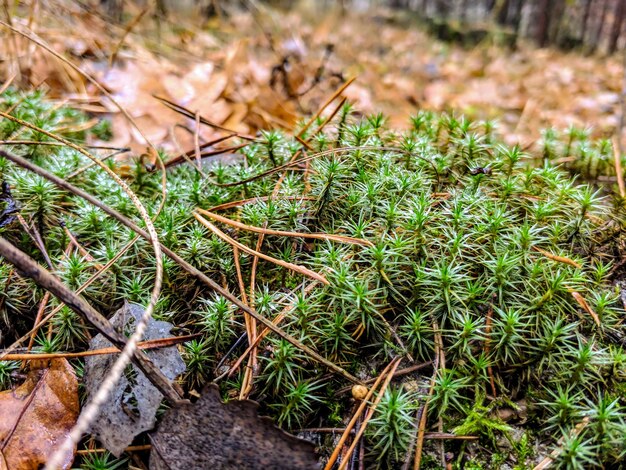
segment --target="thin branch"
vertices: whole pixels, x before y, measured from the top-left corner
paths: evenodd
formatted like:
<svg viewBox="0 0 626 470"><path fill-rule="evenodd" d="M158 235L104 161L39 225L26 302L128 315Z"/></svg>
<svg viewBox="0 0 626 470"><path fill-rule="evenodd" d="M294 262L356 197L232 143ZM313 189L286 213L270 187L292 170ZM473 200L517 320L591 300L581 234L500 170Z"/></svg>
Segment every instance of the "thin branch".
<svg viewBox="0 0 626 470"><path fill-rule="evenodd" d="M193 156L196 152L196 148L185 152L179 146L179 155L172 157L165 162L165 166L168 167L186 161L185 157L189 157ZM230 139L237 136L234 134L228 134L228 135L217 138L199 145L199 150L202 150L208 147L211 147L226 140ZM177 127L188 131L193 134L193 132L185 126L179 124L175 124L172 130ZM233 148L220 149L224 152L228 151Z"/></svg>
<svg viewBox="0 0 626 470"><path fill-rule="evenodd" d="M244 352L231 367L229 370L214 380L215 383L226 376L230 377L240 366L243 361L258 345L265 336L270 332L269 328L265 328L249 345L247 349ZM279 325L289 312L294 309L295 305L291 303L284 308L272 321L274 325ZM313 282L306 287L303 291L307 295L313 288L317 286L317 282Z"/></svg>
<svg viewBox="0 0 626 470"><path fill-rule="evenodd" d="M0 145L22 145L45 146L65 146L65 144L60 142L45 141L21 140L0 140ZM111 150L117 153L122 153L131 151L130 147L120 147L100 145L84 145L84 147L97 150Z"/></svg>
<svg viewBox="0 0 626 470"><path fill-rule="evenodd" d="M117 44L114 48L111 54L109 61L109 68L114 64L119 51L128 35L132 30L151 9L153 4L149 3L134 19L130 21L128 25L126 26L120 39Z"/></svg>
<svg viewBox="0 0 626 470"><path fill-rule="evenodd" d="M401 358L396 358L392 367L379 390L376 398L370 407L357 432L348 450L344 456L338 470L344 470L348 464L351 456L366 428L369 421L372 417L376 409L383 397L396 370L400 363Z"/></svg>
<svg viewBox="0 0 626 470"><path fill-rule="evenodd" d="M252 198L229 202L214 206L208 209L208 211L213 212L219 211L256 203L261 202L265 202L269 200L276 202L283 200L301 200L314 201L318 198L307 196L287 196L277 199L272 196L259 196Z"/></svg>
<svg viewBox="0 0 626 470"><path fill-rule="evenodd" d="M155 95L151 95L167 107L180 114L192 120L196 120L196 113L191 112L190 110L168 99ZM246 135L224 127L201 116L199 116L199 122L203 124L236 136L244 140L256 142L259 140L253 136Z"/></svg>
<svg viewBox="0 0 626 470"><path fill-rule="evenodd" d="M395 377L393 378L403 376L430 366L434 363L430 361L422 363L411 366L395 371L393 375ZM351 391L352 386L348 386L340 389L336 392L336 395L342 394ZM375 382L377 378L373 378L365 380L361 383L364 385L368 385Z"/></svg>
<svg viewBox="0 0 626 470"><path fill-rule="evenodd" d="M194 212L193 215L199 222L210 230L216 235L223 240L242 251L280 266L319 281L327 285L330 285L329 281L322 275L299 265L297 265L274 258L258 251L252 249L244 245L227 235L210 222L199 215L198 213Z"/></svg>
<svg viewBox="0 0 626 470"><path fill-rule="evenodd" d="M68 352L48 353L27 353L7 354L0 359L0 361L27 360L46 360L60 358L68 359L72 358L87 357L100 355L117 354L121 351L115 347L107 347L98 349L72 353ZM197 337L202 335L199 333L189 335L155 339L138 342L137 347L142 350L170 347Z"/></svg>
<svg viewBox="0 0 626 470"><path fill-rule="evenodd" d="M592 308L581 294L575 291L571 290L569 291L573 297L583 310L585 310L592 318L597 326L601 329L601 323L599 318L596 312Z"/></svg>
<svg viewBox="0 0 626 470"><path fill-rule="evenodd" d="M2 237L0 237L0 255L17 268L20 274L32 279L39 286L49 291L63 302L72 310L83 318L95 328L113 344L131 356L136 365L144 372L146 376L173 405L180 401L180 397L169 381L144 353L140 351L127 351L127 342L125 337L116 331L108 320L81 297L77 295L45 269L38 264L30 257Z"/></svg>
<svg viewBox="0 0 626 470"><path fill-rule="evenodd" d="M581 268L581 265L575 261L569 258L561 256L555 255L533 245L532 249L537 252L541 254L547 258L557 262L567 264L576 268Z"/></svg>
<svg viewBox="0 0 626 470"><path fill-rule="evenodd" d="M559 447L556 448L547 456L532 469L535 470L543 470L552 467L556 458L563 452L563 444L565 441L566 436L562 436L557 443ZM589 416L585 416L580 423L577 424L569 433L568 438L576 438L585 429L588 424L590 419Z"/></svg>
<svg viewBox="0 0 626 470"><path fill-rule="evenodd" d="M346 427L341 437L337 443L332 454L329 459L324 468L324 470L331 470L338 458L344 444L359 418L365 409L369 400L378 386L388 374L391 369L399 363L400 358L395 358L385 367L365 396Z"/></svg>
<svg viewBox="0 0 626 470"><path fill-rule="evenodd" d="M373 243L367 240L350 237L346 236L322 233L309 233L282 231L268 229L247 225L210 212L201 208L197 208L196 211L216 221L224 223L243 230L271 235L290 237L297 237L315 239L330 240L350 244L373 247Z"/></svg>
<svg viewBox="0 0 626 470"><path fill-rule="evenodd" d="M302 136L321 114L325 108L329 106L336 98L356 80L356 77L352 77L345 82L340 88L336 90L318 110L316 114L312 117L308 121L298 134L299 137L303 137Z"/></svg>
<svg viewBox="0 0 626 470"><path fill-rule="evenodd" d="M66 179L72 179L86 171L97 165L98 164L92 161L88 164L76 170L67 176ZM122 149L106 155L100 159L101 163L113 157L129 151L130 150Z"/></svg>
<svg viewBox="0 0 626 470"><path fill-rule="evenodd" d="M245 184L269 175L288 169L292 167L324 156L350 152L351 151L361 151L366 150L383 151L396 152L411 155L426 162L431 166L439 179L439 173L433 162L425 158L398 147L376 146L362 146L360 147L339 147L323 151L298 159L292 160L284 164L245 179L229 183L222 183L217 186L224 187L230 187Z"/></svg>
<svg viewBox="0 0 626 470"><path fill-rule="evenodd" d="M47 315L42 319L36 322L35 326L29 331L0 353L0 361L8 354L16 349L18 345L30 337L31 339L28 348L30 350L34 341L34 338L39 328L55 316L65 305L65 304L61 302ZM138 238L137 234L133 239L116 254L103 268L95 273L80 286L75 292L77 295L81 293L86 289L102 275L122 257L134 244Z"/></svg>
<svg viewBox="0 0 626 470"><path fill-rule="evenodd" d="M434 388L439 369L440 366L445 367L443 357L443 344L437 323L434 324L435 336L435 349L436 349L434 365L434 369L426 400L419 413L418 425L416 437L414 460L414 470L419 470L421 465L422 452L428 411L428 403L433 395L434 393ZM410 456L405 463L405 467L408 467Z"/></svg>

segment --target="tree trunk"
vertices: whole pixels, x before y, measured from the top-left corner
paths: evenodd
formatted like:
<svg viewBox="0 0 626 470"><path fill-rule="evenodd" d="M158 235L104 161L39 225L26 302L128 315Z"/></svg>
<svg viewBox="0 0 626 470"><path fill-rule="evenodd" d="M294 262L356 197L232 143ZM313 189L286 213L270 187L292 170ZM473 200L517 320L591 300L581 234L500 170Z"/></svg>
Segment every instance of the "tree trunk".
<svg viewBox="0 0 626 470"><path fill-rule="evenodd" d="M447 0L436 0L435 2L436 12L436 16L442 19L447 19L449 15L451 6Z"/></svg>
<svg viewBox="0 0 626 470"><path fill-rule="evenodd" d="M493 9L493 16L498 24L503 25L507 24L508 14L510 4L509 0L499 0L494 2Z"/></svg>
<svg viewBox="0 0 626 470"><path fill-rule="evenodd" d="M625 0L617 0L614 13L614 19L610 35L609 40L608 50L609 54L613 54L617 49L619 38L621 34L625 11Z"/></svg>
<svg viewBox="0 0 626 470"><path fill-rule="evenodd" d="M585 0L581 27L581 39L584 44L585 40L586 32L587 32L591 6L592 1L590 0Z"/></svg>
<svg viewBox="0 0 626 470"><path fill-rule="evenodd" d="M514 12L513 18L511 19L511 23L514 27L516 37L519 37L522 18L523 0L517 0Z"/></svg>
<svg viewBox="0 0 626 470"><path fill-rule="evenodd" d="M563 21L566 15L566 9L565 0L552 0L551 2L549 16L550 20L549 37L549 44L558 44L560 39Z"/></svg>
<svg viewBox="0 0 626 470"><path fill-rule="evenodd" d="M602 39L602 35L607 13L608 12L609 0L604 0L603 6L600 18L599 17L598 25L596 29L596 33L591 43L591 52L596 52Z"/></svg>
<svg viewBox="0 0 626 470"><path fill-rule="evenodd" d="M544 47L547 45L549 32L550 22L550 14L552 9L551 7L554 0L539 0L539 3L537 13L537 19L538 25L536 38L538 43L540 47Z"/></svg>

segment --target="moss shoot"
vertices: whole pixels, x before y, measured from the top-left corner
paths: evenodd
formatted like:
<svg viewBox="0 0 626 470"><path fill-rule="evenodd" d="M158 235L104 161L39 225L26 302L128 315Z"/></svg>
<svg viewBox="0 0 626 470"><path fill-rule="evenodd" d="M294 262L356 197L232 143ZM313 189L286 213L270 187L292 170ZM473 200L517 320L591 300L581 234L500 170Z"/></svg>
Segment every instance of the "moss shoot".
<svg viewBox="0 0 626 470"><path fill-rule="evenodd" d="M396 356L402 357L401 369L423 362L429 365L392 380L366 430L366 458L372 467L399 468L415 440L418 411L428 402L428 430L475 436L474 441L444 440L456 468L529 468L557 448L556 464L563 468L588 468L622 461L626 458L624 308L621 298L624 202L596 183L600 177L614 176L609 141L592 141L585 130L545 131L540 154L534 155L498 143L493 122L471 122L459 116L418 112L406 133L387 129L381 115L361 117L347 105L321 134L304 133L313 149L302 153L299 141L277 130L263 134L227 163L217 159L205 161L202 173L185 164L167 170L167 198L161 210L160 174L148 172L143 161L106 160L113 169L123 175L154 217L161 242L242 299L239 276L245 289L246 301L268 319L283 313L281 328L363 381L376 376ZM114 265L82 291L82 296L108 317L125 301L147 303L153 281L154 261L150 245L141 238L128 247L135 234L85 201L0 158L0 172L31 233L16 219L3 224L2 235L47 266L72 289L77 290L106 263L119 256ZM354 409L347 382L284 340L270 333L260 344L250 395L282 427L293 432L308 428L345 426ZM243 314L169 260L165 259L165 284L155 317L175 323L177 334L201 333L182 347L188 370L179 381L186 392L197 391L230 368L248 345ZM5 147L81 187L123 214L139 220L126 194L101 170L94 166L74 175L90 161L70 148L48 145L52 139L2 119L0 139L36 142ZM45 292L0 260L0 345L5 347L32 327ZM259 233L217 222L213 223L240 243L279 260L312 270L328 280L328 286L267 260L258 260L253 291L249 287L255 257L239 249L237 265L231 244L213 233L192 216L197 208L208 210L226 203L234 203L214 213L249 226L278 231L326 233L368 240L368 245L267 234L259 248ZM86 134L66 131L87 118L74 110L52 106L43 96L6 91L0 101L15 116L80 143ZM36 337L36 351L84 351L92 331L71 311L63 307ZM240 396L245 366L219 382L224 397ZM422 467L438 468L440 443L426 441ZM13 386L18 364L0 361L0 388ZM310 433L326 459L335 445L331 434ZM298 151L302 161L282 171L269 171L288 162ZM104 123L95 129L98 134L111 133ZM108 468L122 464L104 455ZM46 313L56 306L54 298L47 303ZM45 253L33 234L40 234Z"/></svg>

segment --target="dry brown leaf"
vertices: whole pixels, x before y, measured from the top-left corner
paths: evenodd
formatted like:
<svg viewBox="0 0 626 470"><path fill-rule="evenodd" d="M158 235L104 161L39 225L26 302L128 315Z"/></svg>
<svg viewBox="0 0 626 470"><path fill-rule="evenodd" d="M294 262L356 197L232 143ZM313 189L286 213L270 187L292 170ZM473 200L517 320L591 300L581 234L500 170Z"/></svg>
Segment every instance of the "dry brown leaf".
<svg viewBox="0 0 626 470"><path fill-rule="evenodd" d="M151 435L152 449L150 460L150 469L157 470L184 468L188 470L217 469L275 469L304 470L319 468L319 462L315 456L313 444L290 435L275 427L270 419L257 417L257 403L247 400L233 400L225 404L221 402L217 386L209 385L195 404L187 403L167 411L162 420L157 431Z"/></svg>
<svg viewBox="0 0 626 470"><path fill-rule="evenodd" d="M243 103L233 103L231 106L231 113L229 117L222 124L227 128L246 133L247 127L243 123L245 118L248 113L248 106Z"/></svg>
<svg viewBox="0 0 626 470"><path fill-rule="evenodd" d="M161 143L166 138L168 131L167 127L163 126L162 122L158 118L151 115L144 115L135 118L135 121L143 134L151 142L156 142ZM131 130L131 134L133 137L134 142L146 145L146 143L144 139L137 129L133 127Z"/></svg>
<svg viewBox="0 0 626 470"><path fill-rule="evenodd" d="M79 413L78 382L74 371L66 359L57 359L50 361L49 367L35 368L31 369L25 382L14 390L0 393L0 469L15 470L36 470L41 468L51 454L65 439L76 422ZM61 469L70 468L75 450L64 457Z"/></svg>
<svg viewBox="0 0 626 470"><path fill-rule="evenodd" d="M167 74L163 79L163 85L169 96L174 101L182 105L184 105L193 99L196 95L196 90L190 81L172 74Z"/></svg>

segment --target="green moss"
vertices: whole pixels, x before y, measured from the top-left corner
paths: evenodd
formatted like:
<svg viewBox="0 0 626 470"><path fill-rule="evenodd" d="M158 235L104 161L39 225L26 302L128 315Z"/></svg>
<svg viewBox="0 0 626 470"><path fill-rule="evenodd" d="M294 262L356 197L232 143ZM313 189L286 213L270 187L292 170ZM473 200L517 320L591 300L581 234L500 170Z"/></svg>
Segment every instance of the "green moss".
<svg viewBox="0 0 626 470"><path fill-rule="evenodd" d="M253 302L259 313L272 318L291 303L281 327L355 375L381 369L397 353L422 361L434 360L435 337L441 334L446 362L436 377L429 415L430 422L441 419L444 431L462 430L478 434L483 455L478 459L464 445L445 443L457 453L457 465L517 455L518 460L530 459L529 443L502 450L497 442L510 428L492 416L505 402L493 399L493 390L512 401L526 400L530 411L525 425L551 450L585 418L590 420L578 438L570 438L559 462L572 468L591 459L609 463L625 457L624 390L623 310L612 282L621 272L611 270L621 255L623 213L591 181L612 171L607 141L590 142L586 132L545 133L542 154L535 157L499 144L493 134L494 123L474 123L462 117L421 112L412 118L412 129L402 134L385 128L383 117L354 118L351 107L345 105L325 134L311 140L319 151L351 146L349 151L329 152L311 160L308 173L299 165L288 171L274 199L254 202L221 213L246 224L277 230L332 233L367 239L374 245L368 247L267 235L261 248L265 254L321 272L330 281L305 294L301 283L309 280L266 261L259 261ZM263 173L288 160L299 147L295 139L274 130L243 149L244 161L229 165L218 162L206 166L207 180L185 165L167 171L168 200L154 221L162 242L235 294L240 291L231 247L195 221L190 211L233 201L271 195L281 173L276 172L241 185L221 186ZM7 162L0 161L1 177L11 184L23 216L37 227L60 278L75 289L95 272L95 264L74 251L65 256L68 240L58 225L63 222L98 263L106 264L133 238L131 233L96 208ZM288 343L270 334L262 343L251 397L260 401L264 411L291 430L309 426L334 426L349 418L352 408L348 398L335 392L347 384ZM182 381L186 390L199 389L222 372L214 370L245 329L242 314L168 260L163 293L155 315L175 323L181 332L202 334L183 347L188 370ZM418 391L408 392L396 383L385 395L367 433L368 450L378 453L380 466L392 466L403 460L414 430L416 412L424 403L432 370L413 378ZM125 300L146 303L153 280L154 262L149 243L139 239L84 295L107 315ZM42 292L0 262L0 319L8 327L3 346L32 326ZM52 107L38 94L21 95L11 91L2 96L2 107L17 105L13 113L53 132L83 121L81 114ZM8 148L63 177L89 162L76 152L60 147L20 145ZM137 221L133 205L103 171L93 167L73 179L74 183ZM52 323L52 339L38 338L41 350L85 349L85 332L64 309ZM124 177L153 215L161 202L160 175L148 172L138 160ZM17 222L0 230L44 265L43 253ZM226 230L241 243L255 248L257 233ZM242 375L221 383L224 394L238 394ZM240 253L244 283L248 286L253 259ZM0 122L0 135L7 139L20 129L6 120ZM598 315L600 327L571 293L576 291ZM581 175L591 183L582 185L565 170ZM45 139L24 129L21 138ZM241 351L237 348L224 364L231 365ZM544 256L546 252L572 261L566 263Z"/></svg>

